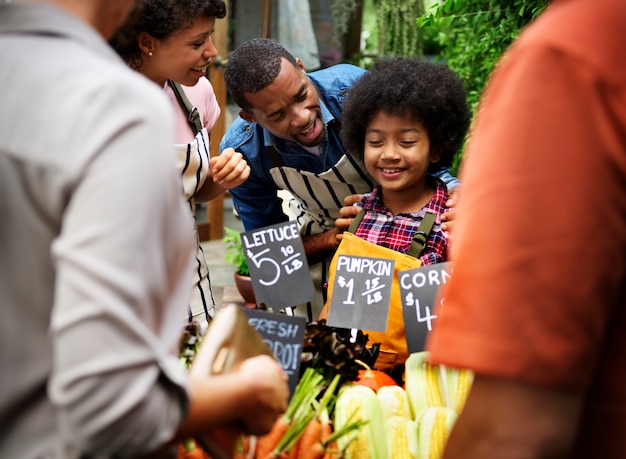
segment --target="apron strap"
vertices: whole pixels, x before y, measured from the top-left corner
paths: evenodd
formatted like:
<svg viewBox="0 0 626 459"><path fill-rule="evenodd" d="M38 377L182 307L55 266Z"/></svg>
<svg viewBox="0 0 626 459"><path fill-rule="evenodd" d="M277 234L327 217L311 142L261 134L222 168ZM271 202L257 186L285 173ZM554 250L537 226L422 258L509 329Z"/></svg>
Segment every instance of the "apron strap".
<svg viewBox="0 0 626 459"><path fill-rule="evenodd" d="M265 147L267 152L269 155L272 162L275 167L283 167L284 163L277 149L272 145L269 145Z"/></svg>
<svg viewBox="0 0 626 459"><path fill-rule="evenodd" d="M346 231L355 234L356 230L358 227L365 213L365 212L362 208L361 210L353 220Z"/></svg>
<svg viewBox="0 0 626 459"><path fill-rule="evenodd" d="M426 211L417 231L413 237L410 248L406 253L418 259L424 248L436 220L436 214L430 211Z"/></svg>
<svg viewBox="0 0 626 459"><path fill-rule="evenodd" d="M431 232L436 220L436 214L427 210L424 216L418 227L418 229L412 239L410 247L406 254L418 259L424 249L430 233ZM360 223L365 213L366 212L362 209L353 220L346 231L354 234Z"/></svg>
<svg viewBox="0 0 626 459"><path fill-rule="evenodd" d="M197 108L193 106L186 96L180 84L177 83L171 80L167 80L168 84L172 89L181 107L187 116L187 121L195 136L201 131L203 127L199 115Z"/></svg>

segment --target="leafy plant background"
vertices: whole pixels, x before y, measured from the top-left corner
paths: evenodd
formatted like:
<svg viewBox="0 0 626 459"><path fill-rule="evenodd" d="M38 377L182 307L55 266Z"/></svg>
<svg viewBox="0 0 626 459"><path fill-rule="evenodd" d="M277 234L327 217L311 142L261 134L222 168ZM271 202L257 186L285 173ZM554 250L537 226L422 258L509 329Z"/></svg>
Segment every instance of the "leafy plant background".
<svg viewBox="0 0 626 459"><path fill-rule="evenodd" d="M503 53L524 28L542 12L548 4L550 0L510 0L506 1L484 0L447 0L433 4L429 10L417 20L417 26L431 39L431 43L437 53L435 58L445 61L464 81L471 110L475 114L480 96L489 77ZM456 175L462 155L462 151L457 154L451 172Z"/></svg>
<svg viewBox="0 0 626 459"><path fill-rule="evenodd" d="M362 55L353 57L350 61L367 68L376 60L391 57L423 57L444 62L461 77L465 85L471 110L475 114L480 96L491 73L504 51L527 25L533 21L549 4L551 0L362 0L364 4ZM334 0L335 21L342 22L341 33L345 32L347 22L356 5L356 0ZM456 175L462 154L460 150L450 171Z"/></svg>
<svg viewBox="0 0 626 459"><path fill-rule="evenodd" d="M225 251L224 258L226 262L230 263L234 266L237 273L246 276L250 275L247 260L245 256L240 232L230 227L224 227L224 236L223 241L225 245Z"/></svg>

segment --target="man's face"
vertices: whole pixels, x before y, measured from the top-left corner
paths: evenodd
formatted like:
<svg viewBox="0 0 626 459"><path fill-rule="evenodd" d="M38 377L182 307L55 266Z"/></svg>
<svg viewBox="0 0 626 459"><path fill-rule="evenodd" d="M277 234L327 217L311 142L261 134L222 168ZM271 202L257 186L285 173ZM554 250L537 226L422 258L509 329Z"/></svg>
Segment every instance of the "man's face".
<svg viewBox="0 0 626 459"><path fill-rule="evenodd" d="M245 94L246 99L253 108L250 112L241 111L241 116L249 121L255 121L277 137L296 142L301 145L309 147L319 145L324 138L325 132L318 95L314 86L306 76L302 63L298 61L299 67L295 67L289 62L283 59L280 73L272 83L259 92Z"/></svg>

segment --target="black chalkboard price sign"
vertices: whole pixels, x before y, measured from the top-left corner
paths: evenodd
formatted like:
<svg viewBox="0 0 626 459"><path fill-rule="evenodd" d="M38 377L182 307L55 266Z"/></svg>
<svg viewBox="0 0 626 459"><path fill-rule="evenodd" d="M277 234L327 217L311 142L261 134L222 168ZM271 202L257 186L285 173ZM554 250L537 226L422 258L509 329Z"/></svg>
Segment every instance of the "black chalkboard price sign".
<svg viewBox="0 0 626 459"><path fill-rule="evenodd" d="M293 394L298 381L304 335L306 328L306 318L297 316L290 316L283 314L271 313L263 310L243 308L248 317L248 323L257 330L272 351L276 359L281 365L288 376L291 393Z"/></svg>
<svg viewBox="0 0 626 459"><path fill-rule="evenodd" d="M443 303L443 298L439 299L438 304L435 304L439 288L448 281L451 275L451 262L445 262L398 272L398 279L401 293L403 314L408 352L413 353L423 351L427 334L431 331L437 316L436 312L439 305Z"/></svg>
<svg viewBox="0 0 626 459"><path fill-rule="evenodd" d="M291 221L242 233L242 243L249 268L257 303L273 309L282 309L314 300L316 295L301 237L295 222Z"/></svg>
<svg viewBox="0 0 626 459"><path fill-rule="evenodd" d="M355 328L376 331L386 331L391 289L394 272L394 261L389 259L342 255L338 255L328 316L328 325L343 328Z"/></svg>

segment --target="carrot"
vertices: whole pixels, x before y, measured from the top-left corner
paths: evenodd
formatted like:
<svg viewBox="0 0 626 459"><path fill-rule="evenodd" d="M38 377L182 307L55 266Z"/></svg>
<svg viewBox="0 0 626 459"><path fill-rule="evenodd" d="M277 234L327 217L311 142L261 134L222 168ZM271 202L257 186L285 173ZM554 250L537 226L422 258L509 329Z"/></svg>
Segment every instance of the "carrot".
<svg viewBox="0 0 626 459"><path fill-rule="evenodd" d="M323 446L321 442L322 430L322 424L318 418L313 418L306 426L299 442L299 456L295 456L299 459L317 458L318 456L317 452L321 451L320 459L323 455Z"/></svg>
<svg viewBox="0 0 626 459"><path fill-rule="evenodd" d="M251 459L251 450L254 446L254 440L250 436L246 435L241 437L236 447L233 459Z"/></svg>
<svg viewBox="0 0 626 459"><path fill-rule="evenodd" d="M270 432L258 438L255 459L272 459L280 457L281 453L291 450L306 425L314 415L311 411L311 406L322 390L323 376L311 368L307 368L297 385L285 412L275 423ZM285 459L289 459L285 453Z"/></svg>
<svg viewBox="0 0 626 459"><path fill-rule="evenodd" d="M337 459L338 445L336 440L334 440L329 443L326 446L324 450L324 454L323 459Z"/></svg>
<svg viewBox="0 0 626 459"><path fill-rule="evenodd" d="M178 450L177 459L210 459L204 450L194 441L194 440L190 439L185 441L178 444Z"/></svg>
<svg viewBox="0 0 626 459"><path fill-rule="evenodd" d="M260 459L264 459L267 457L272 457L275 448L286 432L290 424L290 420L286 416L281 416L277 418L269 432L267 434L258 437L255 452L255 458Z"/></svg>
<svg viewBox="0 0 626 459"><path fill-rule="evenodd" d="M299 459L300 442L301 442L302 437L300 436L292 446L288 454L288 459Z"/></svg>

